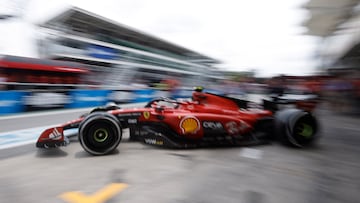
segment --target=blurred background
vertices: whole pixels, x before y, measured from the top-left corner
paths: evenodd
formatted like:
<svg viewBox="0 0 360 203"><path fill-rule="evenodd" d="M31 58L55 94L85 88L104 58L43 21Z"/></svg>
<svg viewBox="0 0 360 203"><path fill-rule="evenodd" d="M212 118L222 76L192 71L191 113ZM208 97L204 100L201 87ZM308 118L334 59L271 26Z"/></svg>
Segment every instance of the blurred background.
<svg viewBox="0 0 360 203"><path fill-rule="evenodd" d="M204 86L207 90L218 93L244 96L251 94L266 94L277 88L296 94L316 94L323 101L325 107L340 113L351 114L359 114L360 87L359 48L360 31L357 25L360 21L359 0L307 0L268 2L261 6L258 1L243 3L227 0L219 2L199 1L195 3L190 1L171 2L160 0L148 2L140 0L105 1L100 3L77 0L70 1L16 0L2 0L0 10L0 27L2 34L0 41L0 115L52 108L75 108L102 105L110 101L118 103L146 101L159 96L170 96L176 98L189 97L192 86Z"/></svg>
<svg viewBox="0 0 360 203"><path fill-rule="evenodd" d="M135 202L182 203L186 202L305 203L358 203L360 198L359 124L360 106L360 0L279 0L275 1L253 0L249 1L229 0L50 0L0 0L0 202L95 202ZM117 151L109 156L89 156L81 147L75 136L68 147L57 150L38 150L34 145L40 133L47 128L75 118L87 112L93 107L115 102L123 107L138 106L157 97L190 98L194 86L203 86L206 91L256 101L274 94L283 94L315 99L316 108L313 112L319 123L319 138L312 148L301 149L286 147L275 141L262 146L184 150L162 149L128 141L126 131L122 142ZM100 198L113 193L106 189L109 183L127 183L129 187L109 201ZM63 198L67 191L79 191L68 195L74 198Z"/></svg>

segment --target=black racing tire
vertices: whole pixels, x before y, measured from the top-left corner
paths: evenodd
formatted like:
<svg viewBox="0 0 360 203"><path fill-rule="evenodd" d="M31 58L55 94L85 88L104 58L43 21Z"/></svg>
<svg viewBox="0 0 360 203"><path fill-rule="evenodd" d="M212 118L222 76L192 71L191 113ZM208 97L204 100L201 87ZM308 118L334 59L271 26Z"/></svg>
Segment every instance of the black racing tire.
<svg viewBox="0 0 360 203"><path fill-rule="evenodd" d="M104 155L112 153L116 149L120 143L122 138L122 131L120 123L116 117L111 114L104 112L94 112L85 118L81 123L79 129L79 139L80 143L84 150L90 154L98 156L99 155Z"/></svg>
<svg viewBox="0 0 360 203"><path fill-rule="evenodd" d="M309 113L305 113L304 115L299 118L298 119L294 125L292 133L290 135L289 139L292 144L297 147L302 147L310 145L317 137L316 134L317 136L318 127L316 119Z"/></svg>
<svg viewBox="0 0 360 203"><path fill-rule="evenodd" d="M97 112L104 112L108 111L113 110L121 109L121 107L116 105L107 105L103 106L97 107L91 110L90 112L80 115L80 119L81 118L88 116L90 114Z"/></svg>
<svg viewBox="0 0 360 203"><path fill-rule="evenodd" d="M311 113L307 112L297 109L288 109L277 112L275 116L275 130L277 139L283 143L291 146L300 148L308 146L312 144L318 137L318 127L319 129L318 123L315 117Z"/></svg>

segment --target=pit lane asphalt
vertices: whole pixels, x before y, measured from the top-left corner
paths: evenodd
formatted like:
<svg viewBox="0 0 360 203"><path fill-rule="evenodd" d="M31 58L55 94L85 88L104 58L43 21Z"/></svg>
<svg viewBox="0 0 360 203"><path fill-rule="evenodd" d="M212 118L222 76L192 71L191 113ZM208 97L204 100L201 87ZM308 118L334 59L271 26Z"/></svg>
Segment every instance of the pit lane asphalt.
<svg viewBox="0 0 360 203"><path fill-rule="evenodd" d="M30 145L9 149L0 150L0 202L14 202L21 203L34 202L43 203L71 202L62 198L62 194L73 191L79 191L88 197L112 183L125 183L129 186L105 202L114 203L152 202L199 203L239 202L250 203L287 203L324 202L328 203L339 202L358 202L360 198L360 160L359 156L360 134L359 119L335 114L327 110L317 111L322 128L321 133L322 137L314 147L307 149L295 149L286 147L275 142L271 144L252 147L216 148L188 150L177 150L163 149L125 140L129 136L125 133L123 141L116 152L111 155L94 157L87 154L80 146L76 139L66 148L54 150L39 150ZM53 116L45 115L26 118L13 118L12 121L6 120L0 120L0 125L3 130L4 123L10 126L16 125L18 129L63 122L78 117L78 113L60 113ZM84 199L76 202L86 202Z"/></svg>

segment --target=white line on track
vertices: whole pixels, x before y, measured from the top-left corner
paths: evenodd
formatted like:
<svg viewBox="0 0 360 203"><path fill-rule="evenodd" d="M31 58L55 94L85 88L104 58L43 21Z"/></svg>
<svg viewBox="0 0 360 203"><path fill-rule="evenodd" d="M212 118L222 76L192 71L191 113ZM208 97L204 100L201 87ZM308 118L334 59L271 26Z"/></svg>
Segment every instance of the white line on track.
<svg viewBox="0 0 360 203"><path fill-rule="evenodd" d="M33 128L19 130L0 133L0 149L4 149L19 146L28 144L33 143L35 143L41 132L48 128L57 125L53 125L49 126L45 126Z"/></svg>
<svg viewBox="0 0 360 203"><path fill-rule="evenodd" d="M53 124L55 125L50 125L31 128L15 130L16 131L0 132L0 150L28 144L35 143L40 135L45 129L57 126L61 124ZM18 115L0 116L0 120L14 119L30 117L43 116L48 116L48 115L73 113L82 112L87 112L94 108L94 107L90 108L68 109L45 111L47 112L37 112L20 114ZM147 103L133 103L129 104L123 104L119 107L126 108L130 108L143 106ZM64 135L73 134L78 130L76 129L72 129L64 131Z"/></svg>

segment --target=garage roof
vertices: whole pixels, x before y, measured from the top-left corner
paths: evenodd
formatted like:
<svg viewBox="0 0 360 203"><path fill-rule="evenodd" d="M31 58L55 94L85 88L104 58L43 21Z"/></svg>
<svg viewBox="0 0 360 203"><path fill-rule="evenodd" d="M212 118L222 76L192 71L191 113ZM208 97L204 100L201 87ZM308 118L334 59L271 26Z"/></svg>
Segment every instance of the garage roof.
<svg viewBox="0 0 360 203"><path fill-rule="evenodd" d="M59 29L63 25L77 26L89 30L101 30L106 31L106 34L115 38L124 40L142 45L176 54L193 59L196 59L206 61L209 63L219 63L219 61L210 57L201 54L175 44L168 42L164 40L135 29L98 15L84 10L77 7L70 7L69 9L39 25L42 27L54 29Z"/></svg>
<svg viewBox="0 0 360 203"><path fill-rule="evenodd" d="M0 68L24 69L29 70L37 70L46 71L59 72L80 73L85 73L89 72L88 70L84 68L82 64L78 63L62 61L55 60L41 59L24 57L5 55L0 57Z"/></svg>

